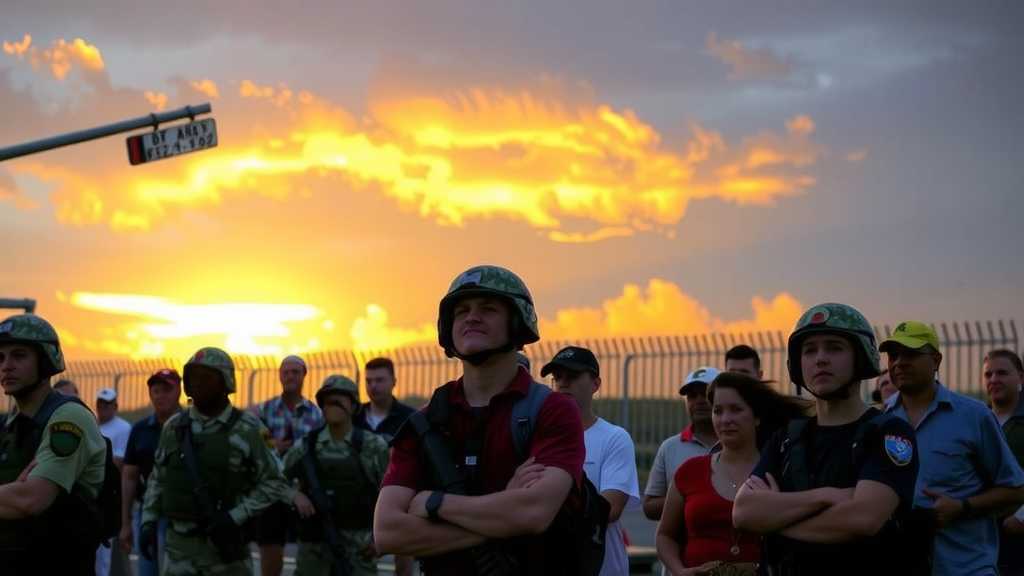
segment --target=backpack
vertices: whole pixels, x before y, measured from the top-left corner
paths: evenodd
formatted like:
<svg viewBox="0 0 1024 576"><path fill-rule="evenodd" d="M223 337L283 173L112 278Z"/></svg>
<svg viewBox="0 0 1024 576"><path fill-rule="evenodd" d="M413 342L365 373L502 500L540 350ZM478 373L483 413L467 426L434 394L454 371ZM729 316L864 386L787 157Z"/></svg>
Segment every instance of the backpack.
<svg viewBox="0 0 1024 576"><path fill-rule="evenodd" d="M567 535L572 549L565 555L576 559L575 569L566 576L593 576L599 574L603 563L610 506L583 472L581 485L572 489L568 498L576 498L578 507L561 507L551 527L558 525L561 534ZM540 411L551 390L548 386L531 381L527 394L513 403L510 420L511 435L518 462L523 462L529 457L529 448ZM438 389L433 394L425 414L418 411L409 416L408 423L423 442L424 451L429 452L432 443L425 437L434 425L443 426L448 418L448 398L450 387L446 385ZM452 461L447 470L434 470L435 478L441 489L464 485L464 479L458 478Z"/></svg>
<svg viewBox="0 0 1024 576"><path fill-rule="evenodd" d="M580 574L599 574L604 561L605 541L611 504L602 496L596 487L583 471L581 487L579 491L580 507L578 513L566 515L562 520L567 522L576 556L580 561ZM541 409L551 391L549 387L535 382L531 382L527 395L513 404L511 417L512 437L518 460L523 463L528 457L532 434Z"/></svg>
<svg viewBox="0 0 1024 576"><path fill-rule="evenodd" d="M104 477L97 500L93 502L83 501L96 522L95 534L104 546L110 547L112 538L116 537L121 530L121 479L120 472L114 463L111 440L103 436L105 447ZM89 410L88 406L77 397L64 395L56 392L51 392L44 401L38 412L32 418L35 425L30 442L35 451L42 440L42 433L53 414L58 408L69 402L74 402Z"/></svg>

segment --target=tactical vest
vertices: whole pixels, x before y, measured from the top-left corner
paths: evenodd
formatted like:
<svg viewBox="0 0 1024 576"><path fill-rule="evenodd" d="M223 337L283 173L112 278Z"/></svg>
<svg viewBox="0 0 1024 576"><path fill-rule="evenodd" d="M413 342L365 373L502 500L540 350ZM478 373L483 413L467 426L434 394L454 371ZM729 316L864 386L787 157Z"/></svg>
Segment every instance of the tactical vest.
<svg viewBox="0 0 1024 576"><path fill-rule="evenodd" d="M243 414L240 410L233 408L227 423L213 433L192 434L194 451L198 462L199 475L209 488L209 492L217 510L226 511L236 504L239 496L247 492L254 484L256 468L252 457L244 457L241 468L233 469L231 465L231 454L238 449L232 447L230 441L231 431ZM182 413L176 422L173 437L175 443L167 448L162 464L161 479L163 486L160 496L160 506L164 515L171 519L200 522L206 519L206 514L200 507L194 493L194 485L187 470L182 449L185 427L191 425L191 419L187 411Z"/></svg>
<svg viewBox="0 0 1024 576"><path fill-rule="evenodd" d="M851 458L826 471L813 470L809 465L817 423L807 419L794 420L789 423L786 436L779 449L782 454L782 472L779 482L780 488L787 492L804 491L820 487L850 488L855 486L861 468L865 462L866 450L877 444L877 437L883 424L895 416L870 408L874 415L861 421L853 436L851 447ZM910 505L901 503L891 517L877 534L859 541L835 546L839 561L860 565L864 562L873 562L872 572L879 575L890 574L913 576L931 575L932 531L910 512ZM799 542L777 535L765 537L765 565L772 576L814 576L802 570L798 559L801 548L819 546Z"/></svg>
<svg viewBox="0 0 1024 576"><path fill-rule="evenodd" d="M365 432L358 428L352 428L351 449L347 458L325 458L316 452L316 440L324 426L310 432L303 440L306 445L306 454L313 458L315 472L320 485L331 505L334 525L339 530L372 530L374 508L378 493L378 487L370 481L361 460L361 453ZM311 542L324 540L323 525L319 518L313 517L302 522L299 529L299 536L302 540ZM305 478L305 471L299 467L304 489L309 489L309 483Z"/></svg>
<svg viewBox="0 0 1024 576"><path fill-rule="evenodd" d="M73 570L79 563L76 557L86 552L94 552L99 540L98 533L90 528L96 526L97 511L95 497L86 494L76 482L71 493L59 490L56 499L46 511L34 517L17 520L0 520L0 570L18 573L18 566L32 566L34 571L45 573L48 569ZM48 421L57 408L70 401L85 406L78 398L50 392L33 418L20 414L0 431L0 485L14 482L35 456ZM68 546L58 555L51 554L55 537ZM85 445L86 439L82 438L81 443Z"/></svg>

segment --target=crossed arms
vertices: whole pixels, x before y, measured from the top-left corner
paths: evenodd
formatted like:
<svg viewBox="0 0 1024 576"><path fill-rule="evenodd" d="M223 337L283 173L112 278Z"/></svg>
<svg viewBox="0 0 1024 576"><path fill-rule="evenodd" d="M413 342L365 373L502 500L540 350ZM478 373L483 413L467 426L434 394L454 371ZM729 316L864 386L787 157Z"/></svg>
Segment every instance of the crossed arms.
<svg viewBox="0 0 1024 576"><path fill-rule="evenodd" d="M568 495L573 483L572 477L563 469L534 463L532 457L519 467L504 491L478 496L445 495L438 512L442 522L433 522L427 519L425 504L431 491L417 492L410 488L394 485L384 487L379 494L374 520L374 537L378 552L417 556L430 556L472 547L491 539L500 539L529 534L540 534L550 525Z"/></svg>
<svg viewBox="0 0 1024 576"><path fill-rule="evenodd" d="M740 488L733 507L733 523L738 528L760 534L777 533L795 540L811 543L840 543L875 535L895 511L899 503L899 497L889 485L872 480L862 479L852 488L843 489L826 487L797 492L780 492L777 484L770 473L765 480L753 475Z"/></svg>

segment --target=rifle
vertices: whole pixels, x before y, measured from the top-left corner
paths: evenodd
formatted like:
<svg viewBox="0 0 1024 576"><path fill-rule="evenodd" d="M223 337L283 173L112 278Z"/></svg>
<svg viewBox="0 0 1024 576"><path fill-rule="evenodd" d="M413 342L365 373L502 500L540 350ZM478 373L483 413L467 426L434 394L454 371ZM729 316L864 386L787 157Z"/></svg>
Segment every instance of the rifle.
<svg viewBox="0 0 1024 576"><path fill-rule="evenodd" d="M210 493L209 486L200 475L194 449L190 418L186 411L178 425L178 435L186 470L195 488L194 495L199 505L200 512L203 517L200 525L205 533L217 513L223 511L223 502L219 499L215 504ZM213 542L218 553L224 561L228 562L245 559L245 547L241 535L241 529L238 530L236 541L229 546L222 547ZM238 410L234 410L226 428L231 428L241 415Z"/></svg>
<svg viewBox="0 0 1024 576"><path fill-rule="evenodd" d="M448 445L437 431L432 429L426 417L420 412L414 412L407 420L422 440L423 452L434 475L436 486L446 493L466 495L468 491L465 478L456 468L454 458ZM518 559L492 541L473 547L469 549L479 576L511 576L522 573Z"/></svg>
<svg viewBox="0 0 1024 576"><path fill-rule="evenodd" d="M330 503L317 477L314 460L315 443L307 442L306 451L302 458L303 466L311 498L317 513L320 517L324 532L324 537L333 559L331 571L331 576L351 576L352 568L347 555L341 545L331 511ZM309 433L313 435L316 431Z"/></svg>

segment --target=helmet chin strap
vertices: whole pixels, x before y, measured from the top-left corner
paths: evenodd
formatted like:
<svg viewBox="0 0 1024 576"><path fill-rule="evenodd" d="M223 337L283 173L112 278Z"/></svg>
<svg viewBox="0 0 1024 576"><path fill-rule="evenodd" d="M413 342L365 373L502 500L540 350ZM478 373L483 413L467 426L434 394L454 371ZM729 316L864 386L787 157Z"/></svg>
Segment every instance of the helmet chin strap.
<svg viewBox="0 0 1024 576"><path fill-rule="evenodd" d="M481 351L467 355L462 354L457 350L453 350L453 356L469 363L474 366L481 366L495 355L512 351L517 347L510 341L503 346L496 348Z"/></svg>
<svg viewBox="0 0 1024 576"><path fill-rule="evenodd" d="M833 391L825 394L816 394L810 387L805 384L800 386L816 398L827 401L842 400L846 399L850 397L850 390L853 385L861 381L854 379L845 385L840 387Z"/></svg>
<svg viewBox="0 0 1024 576"><path fill-rule="evenodd" d="M37 390L44 382L48 382L49 376L41 378L33 384L26 387L12 394L13 398L24 398L29 396Z"/></svg>

